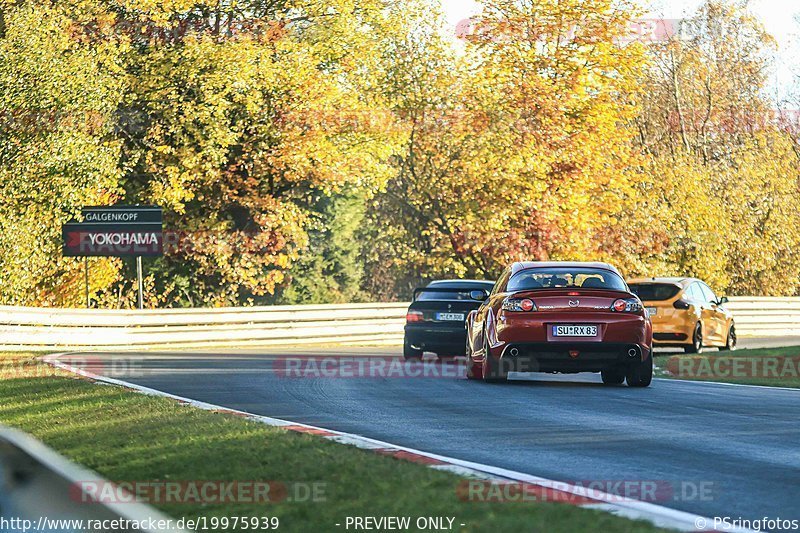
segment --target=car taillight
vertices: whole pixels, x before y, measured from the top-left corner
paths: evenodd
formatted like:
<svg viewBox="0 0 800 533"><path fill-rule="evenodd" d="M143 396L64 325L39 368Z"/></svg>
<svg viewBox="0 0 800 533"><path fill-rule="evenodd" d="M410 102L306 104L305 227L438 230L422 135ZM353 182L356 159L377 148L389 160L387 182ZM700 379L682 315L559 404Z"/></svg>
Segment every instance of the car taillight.
<svg viewBox="0 0 800 533"><path fill-rule="evenodd" d="M673 303L673 307L677 309L686 310L690 308L690 304L684 300L680 299Z"/></svg>
<svg viewBox="0 0 800 533"><path fill-rule="evenodd" d="M616 312L627 312L634 313L641 312L643 308L642 304L640 300L633 298L628 299L618 299L612 304L611 309Z"/></svg>
<svg viewBox="0 0 800 533"><path fill-rule="evenodd" d="M408 323L412 323L419 322L423 321L423 313L420 311L408 311L406 317L406 322Z"/></svg>
<svg viewBox="0 0 800 533"><path fill-rule="evenodd" d="M537 311L537 308L535 304L532 299L527 299L507 298L502 305L502 310L506 311L515 312L524 312Z"/></svg>

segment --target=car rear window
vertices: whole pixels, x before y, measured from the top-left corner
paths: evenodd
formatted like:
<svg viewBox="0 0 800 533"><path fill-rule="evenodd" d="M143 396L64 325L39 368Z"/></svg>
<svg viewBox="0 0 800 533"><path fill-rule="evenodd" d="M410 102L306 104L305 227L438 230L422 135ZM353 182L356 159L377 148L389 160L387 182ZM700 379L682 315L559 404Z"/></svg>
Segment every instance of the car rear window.
<svg viewBox="0 0 800 533"><path fill-rule="evenodd" d="M471 300L470 292L473 290L480 290L484 288L480 287L477 287L474 289L466 289L462 291L454 292L439 291L426 289L418 293L416 301L449 300Z"/></svg>
<svg viewBox="0 0 800 533"><path fill-rule="evenodd" d="M482 283L466 284L463 282L449 282L445 283L437 283L416 290L414 301L431 301L436 300L465 301L469 300L474 301L471 297L471 291L482 290L488 293L493 289L493 283Z"/></svg>
<svg viewBox="0 0 800 533"><path fill-rule="evenodd" d="M673 298L680 292L681 288L678 286L671 284L660 284L654 283L652 284L634 284L630 285L631 291L639 297L643 301L665 301Z"/></svg>
<svg viewBox="0 0 800 533"><path fill-rule="evenodd" d="M507 291L512 292L516 291L558 288L587 288L608 289L622 291L627 291L626 284L620 276L608 270L588 268L573 268L551 267L547 268L526 269L516 273L508 282Z"/></svg>

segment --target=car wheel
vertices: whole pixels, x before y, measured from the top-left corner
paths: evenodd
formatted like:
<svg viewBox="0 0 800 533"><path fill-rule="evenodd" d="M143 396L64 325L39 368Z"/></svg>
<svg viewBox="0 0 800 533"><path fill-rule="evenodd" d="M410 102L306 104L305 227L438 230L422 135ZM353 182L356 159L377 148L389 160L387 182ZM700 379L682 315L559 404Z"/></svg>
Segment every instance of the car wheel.
<svg viewBox="0 0 800 533"><path fill-rule="evenodd" d="M702 323L698 322L695 327L693 335L693 340L692 344L685 347L684 349L686 353L702 353L703 345L703 334Z"/></svg>
<svg viewBox="0 0 800 533"><path fill-rule="evenodd" d="M408 340L404 340L403 355L406 360L421 360L423 354L423 350L412 347Z"/></svg>
<svg viewBox="0 0 800 533"><path fill-rule="evenodd" d="M502 383L507 381L507 375L501 371L499 361L494 360L490 355L486 355L482 367L482 373L483 381L489 383Z"/></svg>
<svg viewBox="0 0 800 533"><path fill-rule="evenodd" d="M737 336L734 323L730 325L726 343L724 350L732 351L736 350L737 346Z"/></svg>
<svg viewBox="0 0 800 533"><path fill-rule="evenodd" d="M473 361L472 356L472 352L470 344L467 338L465 351L467 359L467 369L466 376L468 380L479 380L483 378L482 369L482 365L477 363Z"/></svg>
<svg viewBox="0 0 800 533"><path fill-rule="evenodd" d="M629 367L626 376L626 380L629 387L636 387L643 388L651 385L653 374L653 362L652 351L647 360L635 363Z"/></svg>
<svg viewBox="0 0 800 533"><path fill-rule="evenodd" d="M602 382L607 385L618 385L622 384L625 380L626 376L625 370L620 368L610 368L602 371L601 374L602 378Z"/></svg>
<svg viewBox="0 0 800 533"><path fill-rule="evenodd" d="M491 383L502 383L507 381L507 373L501 367L501 362L492 357L485 340L486 336L484 333L484 348L485 352L484 359L482 366L482 375L484 382Z"/></svg>

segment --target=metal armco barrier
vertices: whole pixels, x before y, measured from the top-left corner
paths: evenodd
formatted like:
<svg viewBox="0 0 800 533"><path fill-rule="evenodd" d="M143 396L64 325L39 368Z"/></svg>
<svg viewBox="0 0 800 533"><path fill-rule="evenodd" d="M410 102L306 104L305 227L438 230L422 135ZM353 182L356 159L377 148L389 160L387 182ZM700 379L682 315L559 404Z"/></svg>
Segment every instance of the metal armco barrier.
<svg viewBox="0 0 800 533"><path fill-rule="evenodd" d="M401 342L408 304L346 304L342 305L285 306L238 308L131 311L25 308L0 306L0 350L25 350L130 348L145 347L151 348L266 345L272 344L291 345L314 343L371 342Z"/></svg>
<svg viewBox="0 0 800 533"><path fill-rule="evenodd" d="M402 340L406 303L389 304L360 304L136 311L49 309L0 306L0 350L107 349L166 348L216 346L296 345L314 343L346 343L375 342L399 344ZM770 298L736 297L727 305L734 313L739 337L759 337L800 335L800 298Z"/></svg>
<svg viewBox="0 0 800 533"><path fill-rule="evenodd" d="M800 336L800 298L750 297L733 297L727 306L734 314L734 318L739 336L755 337Z"/></svg>
<svg viewBox="0 0 800 533"><path fill-rule="evenodd" d="M177 521L146 505L134 501L128 502L100 503L93 501L80 491L87 484L104 484L108 483L97 475L68 461L40 442L19 431L0 426L0 532L38 531L83 532L97 529L89 527L91 521L101 521L104 531L159 532L177 532Z"/></svg>

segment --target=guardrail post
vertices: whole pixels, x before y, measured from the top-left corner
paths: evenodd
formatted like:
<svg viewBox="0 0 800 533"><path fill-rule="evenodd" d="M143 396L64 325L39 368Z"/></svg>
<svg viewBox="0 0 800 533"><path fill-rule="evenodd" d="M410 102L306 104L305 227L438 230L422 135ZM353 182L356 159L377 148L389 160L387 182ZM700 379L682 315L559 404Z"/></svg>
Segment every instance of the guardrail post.
<svg viewBox="0 0 800 533"><path fill-rule="evenodd" d="M138 307L141 311L143 308L143 280L142 257L137 255L136 259L137 269L138 291Z"/></svg>
<svg viewBox="0 0 800 533"><path fill-rule="evenodd" d="M89 274L88 257L84 256L84 273L85 297L86 305L87 309L91 307L90 297L89 290Z"/></svg>

